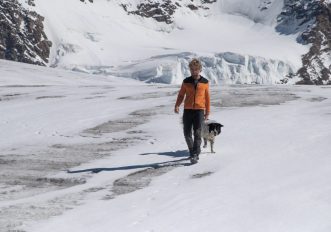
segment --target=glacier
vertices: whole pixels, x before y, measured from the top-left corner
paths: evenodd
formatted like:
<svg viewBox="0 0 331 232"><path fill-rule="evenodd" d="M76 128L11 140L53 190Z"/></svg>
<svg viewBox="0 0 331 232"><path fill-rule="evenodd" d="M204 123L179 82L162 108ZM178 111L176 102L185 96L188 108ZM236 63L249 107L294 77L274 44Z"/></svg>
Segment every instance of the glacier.
<svg viewBox="0 0 331 232"><path fill-rule="evenodd" d="M139 80L148 83L181 84L184 78L190 76L188 65L191 59L197 57L201 60L202 66L202 75L210 80L214 84L226 85L235 84L262 84L266 85L283 83L286 77L294 73L295 67L281 60L269 59L264 58L238 54L230 52L219 53L207 56L200 56L194 53L185 52L183 53L154 56L143 60L133 61L128 64L116 67L108 66L72 66L66 68L92 74L103 74L129 78Z"/></svg>

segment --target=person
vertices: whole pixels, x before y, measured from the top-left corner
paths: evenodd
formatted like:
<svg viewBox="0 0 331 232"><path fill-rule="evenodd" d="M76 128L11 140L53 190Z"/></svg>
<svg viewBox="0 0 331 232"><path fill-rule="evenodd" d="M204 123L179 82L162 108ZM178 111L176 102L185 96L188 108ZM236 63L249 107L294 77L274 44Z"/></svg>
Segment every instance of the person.
<svg viewBox="0 0 331 232"><path fill-rule="evenodd" d="M208 120L210 112L210 102L209 85L208 80L200 75L202 68L201 62L197 59L193 59L189 64L191 76L184 79L179 92L176 100L174 112L178 114L180 106L184 99L183 126L184 135L188 148L190 155L191 162L195 162L199 159L199 155L201 151L201 138L202 124L203 120ZM192 138L192 126L193 128L193 132L194 138Z"/></svg>

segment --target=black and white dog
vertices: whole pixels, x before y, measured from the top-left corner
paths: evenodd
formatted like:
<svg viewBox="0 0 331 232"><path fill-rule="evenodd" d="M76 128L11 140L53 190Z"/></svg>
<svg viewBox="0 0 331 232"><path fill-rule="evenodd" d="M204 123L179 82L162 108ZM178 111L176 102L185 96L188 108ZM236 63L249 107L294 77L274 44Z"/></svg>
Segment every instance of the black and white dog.
<svg viewBox="0 0 331 232"><path fill-rule="evenodd" d="M207 120L203 122L202 127L202 133L201 137L203 138L204 142L203 148L206 148L207 146L207 141L209 141L211 146L211 153L215 153L213 147L215 139L215 137L221 133L221 129L223 126L223 125L213 120Z"/></svg>

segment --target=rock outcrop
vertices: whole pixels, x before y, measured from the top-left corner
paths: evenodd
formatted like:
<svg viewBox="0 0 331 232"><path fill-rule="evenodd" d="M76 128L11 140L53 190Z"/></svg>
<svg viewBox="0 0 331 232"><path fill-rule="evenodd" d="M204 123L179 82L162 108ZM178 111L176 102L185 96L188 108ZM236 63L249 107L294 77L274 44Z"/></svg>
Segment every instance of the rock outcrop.
<svg viewBox="0 0 331 232"><path fill-rule="evenodd" d="M278 17L279 24L276 28L280 33L289 34L299 34L297 40L299 43L311 45L309 52L302 57L302 66L295 75L301 79L297 84L314 84L318 85L325 84L331 84L331 7L331 3L323 0L285 0L285 4L283 12Z"/></svg>
<svg viewBox="0 0 331 232"><path fill-rule="evenodd" d="M47 38L45 33L43 24L44 18L33 11L26 10L17 0L11 0L9 1L0 1L0 59L4 59L39 65L47 65L50 52L50 48L52 44ZM27 3L32 6L34 5L33 0L29 0Z"/></svg>
<svg viewBox="0 0 331 232"><path fill-rule="evenodd" d="M152 18L159 22L164 22L167 24L173 23L173 16L177 10L182 7L186 7L193 11L197 10L201 8L206 10L210 8L205 5L211 4L217 2L217 0L212 0L190 1L189 3L185 3L181 1L166 0L162 1L156 0L151 0L143 2L137 5L127 4L122 4L123 9L129 14L133 14L148 18Z"/></svg>

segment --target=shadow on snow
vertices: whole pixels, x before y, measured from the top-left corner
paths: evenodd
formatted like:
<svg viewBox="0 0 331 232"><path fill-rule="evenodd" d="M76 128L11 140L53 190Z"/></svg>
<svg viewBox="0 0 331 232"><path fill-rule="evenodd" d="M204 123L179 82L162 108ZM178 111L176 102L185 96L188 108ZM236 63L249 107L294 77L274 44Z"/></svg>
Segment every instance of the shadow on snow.
<svg viewBox="0 0 331 232"><path fill-rule="evenodd" d="M153 154L165 156L175 157L180 159L169 161L154 163L138 165L133 165L117 167L109 168L95 168L79 170L72 171L68 170L67 173L72 173L70 174L87 172L98 173L102 171L112 171L127 170L131 170L145 168L154 168L154 169L167 167L174 166L188 166L192 164L189 162L182 162L185 161L189 161L188 154L186 150L182 150L182 151L171 152L153 153L144 153L139 155L149 155ZM185 158L181 158L182 157L187 157Z"/></svg>

